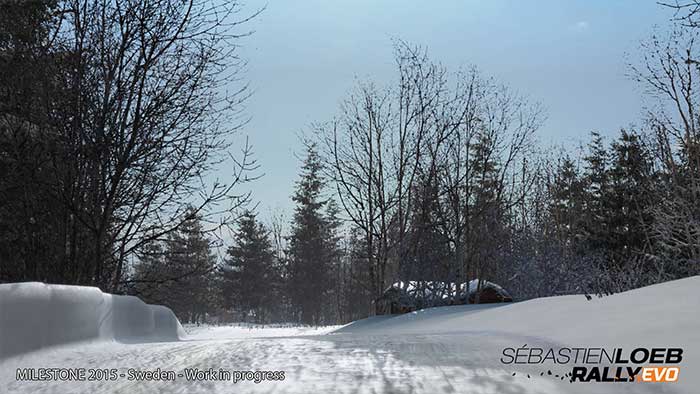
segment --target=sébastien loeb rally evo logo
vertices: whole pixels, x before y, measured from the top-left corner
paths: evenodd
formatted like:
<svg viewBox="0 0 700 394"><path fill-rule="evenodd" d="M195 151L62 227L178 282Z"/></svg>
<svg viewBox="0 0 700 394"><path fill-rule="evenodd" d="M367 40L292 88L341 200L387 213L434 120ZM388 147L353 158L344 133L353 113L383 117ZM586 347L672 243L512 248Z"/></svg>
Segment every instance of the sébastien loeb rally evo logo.
<svg viewBox="0 0 700 394"><path fill-rule="evenodd" d="M638 383L659 382L678 382L680 375L680 364L683 359L683 348L648 348L640 347L627 351L622 348L584 347L570 348L572 347L550 348L529 347L525 345L518 348L504 348L502 353L501 362L506 365L515 364L530 364L543 365L547 364L564 365L572 365L572 369L564 375L553 375L561 380L567 378L571 383L578 382L609 382L613 383L628 382ZM551 376L552 372L548 370L546 375Z"/></svg>

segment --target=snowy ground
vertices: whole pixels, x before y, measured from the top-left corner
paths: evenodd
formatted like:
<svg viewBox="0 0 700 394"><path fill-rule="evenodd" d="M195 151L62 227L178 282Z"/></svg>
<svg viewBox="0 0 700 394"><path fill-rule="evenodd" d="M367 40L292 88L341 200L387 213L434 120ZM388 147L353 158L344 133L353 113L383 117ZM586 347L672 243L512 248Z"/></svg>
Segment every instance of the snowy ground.
<svg viewBox="0 0 700 394"><path fill-rule="evenodd" d="M183 325L188 340L213 340L274 337L308 336L329 334L343 326L327 326L323 327L307 326L292 324L283 324L261 325L249 323L239 323L225 326L193 325Z"/></svg>
<svg viewBox="0 0 700 394"><path fill-rule="evenodd" d="M57 347L10 358L0 364L0 387L11 393L318 393L504 393L509 394L570 393L699 393L700 386L700 276L588 301L582 296L553 297L506 305L445 307L431 309L396 317L374 317L339 328L233 326L229 327L184 327L189 336L178 342L121 343L114 341ZM503 348L534 347L682 347L684 351L679 383L570 383L555 376L571 369L548 365L504 365L501 361ZM207 381L189 382L182 378L172 381L132 381L122 378L109 382L20 382L15 379L16 368L27 367L117 368L121 375L130 369L181 371L186 368L264 371L285 371L285 380L255 382Z"/></svg>

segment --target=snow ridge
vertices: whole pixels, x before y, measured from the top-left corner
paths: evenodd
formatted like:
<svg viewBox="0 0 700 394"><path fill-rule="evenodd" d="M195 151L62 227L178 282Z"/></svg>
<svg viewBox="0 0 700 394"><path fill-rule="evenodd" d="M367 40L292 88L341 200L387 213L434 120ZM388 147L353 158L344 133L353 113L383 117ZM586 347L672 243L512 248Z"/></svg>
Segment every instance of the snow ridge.
<svg viewBox="0 0 700 394"><path fill-rule="evenodd" d="M108 341L141 342L172 341L181 339L185 334L179 322L171 310L163 306L146 304L137 297L106 294L94 287L59 285L51 285L35 282L0 284L0 359L52 346L85 341Z"/></svg>

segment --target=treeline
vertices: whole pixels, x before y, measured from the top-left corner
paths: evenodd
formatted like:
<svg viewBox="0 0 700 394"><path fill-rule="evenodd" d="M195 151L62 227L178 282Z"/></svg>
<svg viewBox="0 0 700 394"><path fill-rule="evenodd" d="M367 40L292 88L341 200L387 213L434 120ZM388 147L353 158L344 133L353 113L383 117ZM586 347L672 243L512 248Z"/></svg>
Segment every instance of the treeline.
<svg viewBox="0 0 700 394"><path fill-rule="evenodd" d="M630 67L635 78L661 100L656 108L647 112L641 126L621 130L607 141L595 131L581 149L557 152L536 141L536 134L545 117L541 107L472 69L454 74L430 60L425 51L402 42L396 42L397 82L384 88L370 82L361 82L343 103L335 120L315 125L309 147L318 154L319 181L309 175L307 162L294 198L297 205L286 247L272 265L281 286L273 287L274 281L261 281L267 295L278 289L275 306L283 307L282 316L307 322L346 321L372 313L373 300L398 281L442 281L460 284L449 297L464 298L464 284L475 278L501 284L518 299L565 294L608 294L700 273L700 135L695 101L698 70L692 45L696 27L688 22L678 24L665 41L655 36L645 47L648 52L643 64ZM342 243L319 237L316 231L342 217ZM328 200L301 198L300 186L326 183ZM311 215L313 222L304 214L324 205L337 205L338 214Z"/></svg>
<svg viewBox="0 0 700 394"><path fill-rule="evenodd" d="M265 226L253 211L244 211L221 263L217 264L197 225L191 225L189 236L174 236L173 242L165 242L167 253L156 247L160 259L144 258L137 268L135 293L149 301L170 305L183 321L212 321L299 322L309 324L327 324L347 322L373 314L373 301L389 285L398 281L440 281L461 283L478 278L502 284L518 299L567 294L596 294L601 295L698 274L699 263L688 243L697 248L698 233L693 231L692 210L697 216L697 200L686 198L687 183L675 185L666 167L659 161L653 136L623 129L609 144L597 133L592 133L589 143L579 154L541 155L529 174L521 173L527 166L517 168L518 179L532 177L525 193L506 210L496 199L499 180L491 174L492 182L471 186L482 199L473 199L466 208L474 214L464 220L477 228L466 227L464 239L475 238L460 261L457 248L445 231L442 192L425 193L423 184L418 181L408 216L404 258L388 257L385 282L372 289L377 274L382 270L369 255L367 234L353 222L343 224L339 219L343 213L331 196L336 183L326 177L333 172L332 163L324 163L314 142L309 143L293 199L296 207L287 230L279 217ZM385 242L396 249L400 243L391 238L399 232L393 227ZM486 217L492 221L483 224L482 211L499 208ZM503 163L496 161L486 167L496 170ZM421 306L429 306L434 297L426 297ZM676 208L690 215L680 220ZM158 279L180 278L167 284ZM685 182L698 182L688 177Z"/></svg>
<svg viewBox="0 0 700 394"><path fill-rule="evenodd" d="M683 113L649 112L642 127L622 131L608 144L595 132L583 150L553 154L534 139L544 117L540 107L473 69L454 74L429 59L425 51L402 42L396 43L397 83L384 88L364 82L346 100L336 120L316 127L327 170L349 224L361 243L360 264L372 300L394 282L438 280L460 284L450 296L465 298L463 285L474 279L493 281L506 287L517 299L572 293L605 294L699 273L698 182L697 115L692 113L696 67L681 67L693 59L684 58L668 63L668 56L690 53L682 48L669 49L669 43L682 44L682 30L674 32L668 42L651 41L657 56L648 56L643 70L632 68L641 82L671 92L686 92L673 97ZM674 123L675 118L688 119L693 123Z"/></svg>
<svg viewBox="0 0 700 394"><path fill-rule="evenodd" d="M216 245L203 237L201 218L195 216L166 241L152 245L137 263L130 292L149 302L164 304L172 308L181 320L187 322L247 321L260 323L283 322L297 322L307 324L331 324L367 316L370 311L366 305L352 305L352 295L343 287L350 283L352 278L343 243L343 231L337 206L324 192L325 181L322 174L323 164L314 146L309 144L293 198L296 208L288 228L281 217L275 217L272 224L265 225L253 210L243 210L232 233L232 238L219 262L213 254Z"/></svg>

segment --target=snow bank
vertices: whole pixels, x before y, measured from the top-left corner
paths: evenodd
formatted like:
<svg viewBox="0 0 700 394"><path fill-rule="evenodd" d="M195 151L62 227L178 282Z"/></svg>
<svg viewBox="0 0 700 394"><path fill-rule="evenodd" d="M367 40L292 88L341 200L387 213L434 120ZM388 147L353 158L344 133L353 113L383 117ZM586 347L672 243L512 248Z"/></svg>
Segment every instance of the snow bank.
<svg viewBox="0 0 700 394"><path fill-rule="evenodd" d="M101 340L136 341L168 341L180 339L184 334L182 327L170 309L162 306L148 305L136 297L115 295L102 293L98 288L90 287L59 285L50 285L33 282L26 283L4 284L0 285L0 359L46 347L80 341Z"/></svg>
<svg viewBox="0 0 700 394"><path fill-rule="evenodd" d="M600 298L595 297L589 301L582 295L548 297L513 303L451 306L425 309L402 315L374 317L354 322L332 333L341 343L356 338L370 338L376 342L398 343L402 341L435 341L440 351L450 352L448 356L433 356L437 360L458 360L465 366L472 357L487 357L479 361L482 367L505 368L499 361L504 347L517 348L523 346L547 348L578 347L635 349L657 347L661 348L678 347L684 349L681 380L669 387L649 386L605 386L592 389L587 385L570 387L565 381L564 386L532 391L549 393L578 392L649 392L700 393L700 311L700 275L650 286ZM516 385L519 381L511 377L510 372L532 373L528 365L511 364L504 379L498 381L498 386L487 392L531 392L529 378L522 391Z"/></svg>
<svg viewBox="0 0 700 394"><path fill-rule="evenodd" d="M549 338L563 342L574 342L580 344L596 344L606 340L615 343L664 343L669 341L668 333L673 333L673 343L700 346L700 275L650 286L600 298L595 297L589 301L582 295L548 297L513 303L451 306L425 309L406 314L381 319L371 318L354 322L335 332L342 333L430 334L483 331L508 333Z"/></svg>

